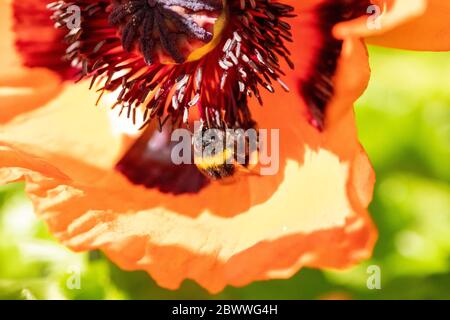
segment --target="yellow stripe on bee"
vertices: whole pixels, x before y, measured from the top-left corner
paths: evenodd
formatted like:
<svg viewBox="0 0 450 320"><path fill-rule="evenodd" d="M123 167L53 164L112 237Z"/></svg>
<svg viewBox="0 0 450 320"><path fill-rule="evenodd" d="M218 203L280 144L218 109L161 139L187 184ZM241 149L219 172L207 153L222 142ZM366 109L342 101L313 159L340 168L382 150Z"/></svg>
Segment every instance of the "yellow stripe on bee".
<svg viewBox="0 0 450 320"><path fill-rule="evenodd" d="M196 157L195 156L194 161L197 167L201 169L208 169L208 168L220 166L226 164L228 159L232 159L234 154L234 151L228 148L223 151L213 156L208 157L206 156ZM229 163L233 165L233 162Z"/></svg>

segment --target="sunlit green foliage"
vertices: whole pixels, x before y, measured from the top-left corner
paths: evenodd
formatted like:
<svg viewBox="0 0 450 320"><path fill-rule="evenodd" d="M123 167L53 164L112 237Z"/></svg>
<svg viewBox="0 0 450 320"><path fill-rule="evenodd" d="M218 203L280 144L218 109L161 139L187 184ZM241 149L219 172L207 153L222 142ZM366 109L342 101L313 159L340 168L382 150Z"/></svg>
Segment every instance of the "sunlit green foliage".
<svg viewBox="0 0 450 320"><path fill-rule="evenodd" d="M350 270L337 272L333 271L304 270L289 280L278 280L255 283L244 288L228 288L219 295L211 296L192 282L186 281L178 292L160 289L144 272L123 272L98 253L75 254L53 241L44 224L33 216L32 209L22 190L24 185L18 184L0 188L0 299L164 299L169 298L192 299L200 298L269 299L309 299L324 298L332 294L340 293L351 298L386 299L396 298L415 299L450 299L450 68L450 53L417 53L371 48L372 79L365 95L358 101L356 109L360 138L370 157L377 173L377 185L371 211L381 234L373 258ZM366 285L368 276L367 269L371 264L381 267L381 290L369 290ZM71 276L80 270L80 290L71 281Z"/></svg>

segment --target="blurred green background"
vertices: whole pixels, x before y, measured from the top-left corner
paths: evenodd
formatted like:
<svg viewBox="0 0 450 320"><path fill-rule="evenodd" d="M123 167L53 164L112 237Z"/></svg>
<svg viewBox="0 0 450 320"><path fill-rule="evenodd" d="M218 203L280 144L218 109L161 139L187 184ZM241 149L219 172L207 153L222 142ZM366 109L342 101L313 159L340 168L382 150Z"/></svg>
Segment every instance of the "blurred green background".
<svg viewBox="0 0 450 320"><path fill-rule="evenodd" d="M450 299L450 53L419 53L370 47L370 58L373 72L369 88L357 104L356 109L360 138L368 153L377 173L377 183L371 211L379 230L380 235L373 258L348 271L340 272L305 269L289 280L276 280L255 283L244 288L228 288L219 295L211 296L193 282L186 281L178 292L160 289L144 272L123 272L97 252L75 254L53 241L44 224L34 217L31 206L24 194L22 183L0 188L0 299L249 299L321 299L333 297L356 299ZM381 268L381 290L368 290L366 283L368 276L367 267L375 264ZM74 273L81 271L81 289L69 289L66 284Z"/></svg>

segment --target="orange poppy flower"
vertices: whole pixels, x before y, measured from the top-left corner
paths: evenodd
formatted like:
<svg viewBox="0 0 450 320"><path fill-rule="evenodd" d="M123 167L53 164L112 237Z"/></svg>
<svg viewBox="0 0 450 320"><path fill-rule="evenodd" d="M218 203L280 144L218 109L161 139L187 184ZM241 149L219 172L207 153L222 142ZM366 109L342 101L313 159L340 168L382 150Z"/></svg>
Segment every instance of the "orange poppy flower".
<svg viewBox="0 0 450 320"><path fill-rule="evenodd" d="M186 279L192 279L211 292L220 292L226 285L243 286L256 280L290 277L303 266L319 268L345 268L371 256L377 234L367 211L372 195L375 177L367 156L358 141L352 104L366 89L370 73L365 45L359 38L368 37L373 43L439 50L448 49L448 44L433 37L449 31L443 20L431 18L438 11L442 17L449 8L445 1L414 1L414 6L403 7L407 1L372 1L383 9L381 31L366 27L368 1L347 0L211 1L198 1L196 5L184 0L131 1L73 0L84 15L81 24L66 37L69 49L62 46L63 32L52 29L45 0L32 0L25 6L18 1L1 1L0 54L3 64L0 74L0 184L23 180L36 211L59 241L76 251L100 249L113 261L126 270L145 270L163 287L175 289ZM125 134L117 120L108 110L112 103L133 117L135 111L144 110L143 120L170 119L174 127L197 117L207 122L210 108L223 116L218 122L231 126L280 129L279 172L271 176L244 175L232 183L211 182L193 165L176 166L168 160L167 130L159 134L152 121L140 136ZM90 89L90 80L83 80L76 84L61 79L71 79L79 73L98 84L103 78L104 94L96 109L98 95ZM399 29L414 30L417 22L420 27L431 25L411 42L399 37ZM65 21L64 2L51 4L54 20L61 25ZM221 57L231 45L235 51L238 41L241 47L235 56ZM284 91L262 92L264 87L272 91L271 82L279 82ZM186 116L184 111L193 99L198 107ZM193 84L200 70L205 70L201 86ZM170 100L184 87L179 104ZM63 64L59 57L65 55L73 65ZM254 99L241 94L243 87ZM257 106L259 99L265 103L263 108ZM176 23L166 24L169 16ZM161 86L165 93L155 94ZM232 68L224 77L223 69Z"/></svg>

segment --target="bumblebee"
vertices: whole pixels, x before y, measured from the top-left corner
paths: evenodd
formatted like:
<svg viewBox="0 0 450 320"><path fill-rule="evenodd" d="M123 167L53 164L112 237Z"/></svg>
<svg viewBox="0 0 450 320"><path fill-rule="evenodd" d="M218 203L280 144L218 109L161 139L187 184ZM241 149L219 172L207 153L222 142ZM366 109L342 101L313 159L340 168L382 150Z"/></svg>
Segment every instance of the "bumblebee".
<svg viewBox="0 0 450 320"><path fill-rule="evenodd" d="M256 174L253 170L258 160L258 135L255 129L251 128L250 130L245 131L241 129L220 129L216 128L210 129L202 129L200 134L195 134L193 138L194 154L194 162L200 172L212 180L224 182L232 180L242 174Z"/></svg>

